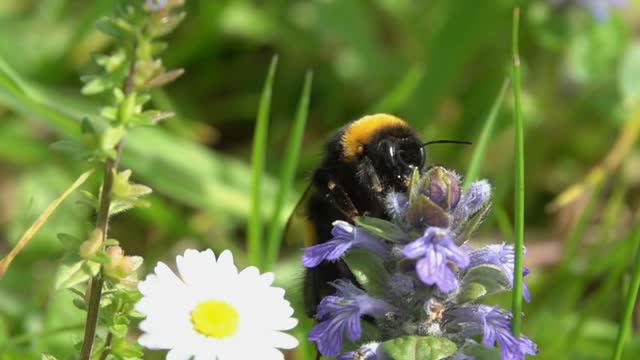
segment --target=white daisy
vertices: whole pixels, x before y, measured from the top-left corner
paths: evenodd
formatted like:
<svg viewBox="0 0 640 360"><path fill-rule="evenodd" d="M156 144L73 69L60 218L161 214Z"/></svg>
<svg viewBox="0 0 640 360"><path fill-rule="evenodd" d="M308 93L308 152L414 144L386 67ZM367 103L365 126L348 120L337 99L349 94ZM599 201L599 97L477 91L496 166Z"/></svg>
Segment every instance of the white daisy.
<svg viewBox="0 0 640 360"><path fill-rule="evenodd" d="M147 318L139 324L143 333L137 341L148 349L169 349L166 359L175 360L182 359L211 360L285 359L280 349L293 349L299 344L295 337L283 332L297 326L297 320L292 318L293 310L288 301L284 299L285 290L271 286L274 279L273 273L260 274L257 268L249 267L238 273L230 251L224 250L217 259L211 250L202 251L186 250L183 256L177 256L176 262L180 277L175 274L162 261L157 264L153 274L149 274L145 280L138 284L143 297L135 308Z"/></svg>

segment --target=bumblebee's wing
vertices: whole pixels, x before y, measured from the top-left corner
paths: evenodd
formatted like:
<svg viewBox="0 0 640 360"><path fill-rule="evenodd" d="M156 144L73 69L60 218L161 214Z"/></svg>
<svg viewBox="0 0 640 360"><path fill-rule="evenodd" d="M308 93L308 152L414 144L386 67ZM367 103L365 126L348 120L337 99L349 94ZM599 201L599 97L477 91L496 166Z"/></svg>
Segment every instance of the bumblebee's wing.
<svg viewBox="0 0 640 360"><path fill-rule="evenodd" d="M311 198L316 190L310 185L305 191L293 211L287 222L284 233L284 243L290 246L297 245L311 246L316 243L315 235L316 233L313 223L309 219L307 215L307 210Z"/></svg>

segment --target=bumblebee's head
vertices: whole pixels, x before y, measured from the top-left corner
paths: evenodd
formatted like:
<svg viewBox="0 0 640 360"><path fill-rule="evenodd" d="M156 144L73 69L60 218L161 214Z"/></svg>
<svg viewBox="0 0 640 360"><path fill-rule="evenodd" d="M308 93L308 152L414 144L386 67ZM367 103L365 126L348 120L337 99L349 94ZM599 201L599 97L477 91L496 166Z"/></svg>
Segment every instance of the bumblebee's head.
<svg viewBox="0 0 640 360"><path fill-rule="evenodd" d="M404 121L394 116L385 114L378 114L363 117L353 122L346 127L341 138L343 159L348 162L357 164L358 171L357 176L361 177L361 182L366 182L377 176L381 184L371 183L376 192L385 192L389 190L402 191L406 190L408 180L415 168L422 169L425 162L425 156L423 146L415 131Z"/></svg>

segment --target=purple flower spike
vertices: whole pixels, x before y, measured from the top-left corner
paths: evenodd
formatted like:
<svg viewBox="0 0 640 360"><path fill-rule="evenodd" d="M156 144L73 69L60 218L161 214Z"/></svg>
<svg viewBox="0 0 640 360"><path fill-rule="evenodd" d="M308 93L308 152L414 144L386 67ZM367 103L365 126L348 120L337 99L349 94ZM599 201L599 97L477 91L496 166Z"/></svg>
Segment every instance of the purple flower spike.
<svg viewBox="0 0 640 360"><path fill-rule="evenodd" d="M461 220L465 220L478 211L490 200L491 194L491 185L485 180L481 180L472 183L467 190L463 193L460 201L454 211L454 218Z"/></svg>
<svg viewBox="0 0 640 360"><path fill-rule="evenodd" d="M509 282L511 287L513 287L514 279L515 250L513 245L506 245L504 243L485 246L476 250L471 251L470 255L471 259L470 266L474 266L482 264L490 264L498 266L502 270ZM522 294L525 301L530 302L531 299L529 290L523 281ZM529 269L523 267L523 276L529 275ZM522 250L525 255L526 253L526 248Z"/></svg>
<svg viewBox="0 0 640 360"><path fill-rule="evenodd" d="M384 243L372 235L344 221L334 221L334 226L331 232L333 236L332 240L306 248L302 260L303 266L310 268L314 267L321 263L323 260L336 261L352 247L359 247L368 249L382 257L386 257L386 247Z"/></svg>
<svg viewBox="0 0 640 360"><path fill-rule="evenodd" d="M341 353L344 334L346 332L347 338L353 342L357 341L362 335L360 316L367 315L378 318L390 311L394 308L385 302L367 295L363 290L359 289L349 282L343 281L336 281L334 285L337 290L336 296L325 296L318 306L316 317L319 322L309 332L308 339L315 342L321 354L330 357L334 357Z"/></svg>
<svg viewBox="0 0 640 360"><path fill-rule="evenodd" d="M525 354L534 355L538 352L535 343L527 337L523 336L516 338L511 331L511 313L498 307L494 307L483 305L473 305L453 309L447 312L447 315L453 317L453 324L461 325L466 337L481 333L483 334L482 342L485 347L492 348L496 342L499 344L501 353L501 360L524 360Z"/></svg>
<svg viewBox="0 0 640 360"><path fill-rule="evenodd" d="M421 258L416 264L416 273L423 283L430 285L437 285L440 290L445 293L450 292L457 288L458 284L455 274L448 264L448 260L452 262L460 268L466 268L470 263L469 255L454 243L449 231L443 228L428 227L423 236L408 244L403 249L403 253L407 258L414 259Z"/></svg>

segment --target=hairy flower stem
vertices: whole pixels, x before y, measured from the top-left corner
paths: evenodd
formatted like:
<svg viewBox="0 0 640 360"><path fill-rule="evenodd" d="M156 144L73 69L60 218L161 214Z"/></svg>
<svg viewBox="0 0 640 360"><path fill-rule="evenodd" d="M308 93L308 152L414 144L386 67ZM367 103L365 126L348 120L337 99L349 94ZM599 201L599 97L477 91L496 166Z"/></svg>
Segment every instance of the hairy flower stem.
<svg viewBox="0 0 640 360"><path fill-rule="evenodd" d="M80 356L80 360L89 360L91 356L97 325L100 302L104 280L102 269L92 278L88 289L89 293L84 338ZM117 170L121 155L122 149L122 140L116 146L116 154L115 158L108 158L105 163L105 167L104 174L100 196L96 224L96 228L102 230L102 244L107 240L109 212L111 202L111 191L113 184L114 174ZM132 54L132 58L128 74L123 85L125 96L130 94L133 90L133 82L136 66L136 58L137 42L133 44Z"/></svg>

